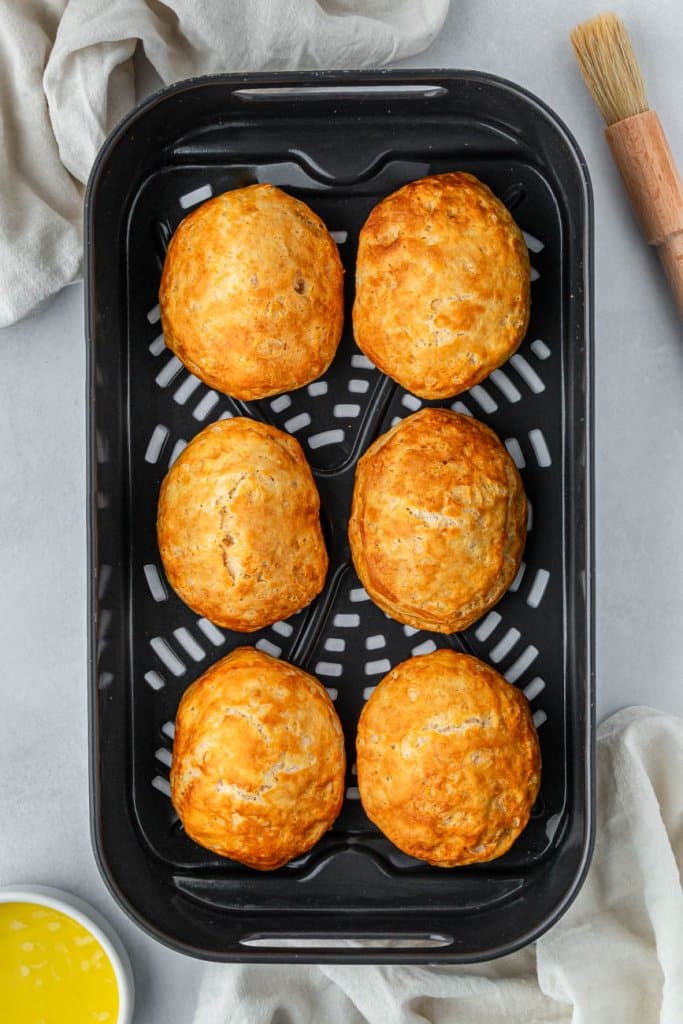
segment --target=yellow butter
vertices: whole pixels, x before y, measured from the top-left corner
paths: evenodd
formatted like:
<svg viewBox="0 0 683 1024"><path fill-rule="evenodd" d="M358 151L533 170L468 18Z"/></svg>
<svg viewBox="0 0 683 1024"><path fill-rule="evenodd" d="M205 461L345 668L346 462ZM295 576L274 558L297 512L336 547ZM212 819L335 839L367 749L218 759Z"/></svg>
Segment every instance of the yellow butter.
<svg viewBox="0 0 683 1024"><path fill-rule="evenodd" d="M118 1014L119 998L117 982L111 962L97 939L81 925L63 913L41 905L29 903L0 903L0 1021L4 1024L115 1024Z"/></svg>

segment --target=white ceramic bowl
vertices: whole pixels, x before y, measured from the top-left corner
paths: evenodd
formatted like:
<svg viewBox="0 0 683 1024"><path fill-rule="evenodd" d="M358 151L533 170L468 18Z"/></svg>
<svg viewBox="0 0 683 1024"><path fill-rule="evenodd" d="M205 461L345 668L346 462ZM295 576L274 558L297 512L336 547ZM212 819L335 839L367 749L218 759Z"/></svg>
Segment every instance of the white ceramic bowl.
<svg viewBox="0 0 683 1024"><path fill-rule="evenodd" d="M77 897L57 889L35 885L17 887L0 887L0 903L27 903L46 907L61 912L75 921L92 934L100 944L111 963L117 981L119 1000L119 1009L116 1024L131 1024L133 1011L134 995L134 981L131 965L125 949L118 936L109 923L92 907Z"/></svg>

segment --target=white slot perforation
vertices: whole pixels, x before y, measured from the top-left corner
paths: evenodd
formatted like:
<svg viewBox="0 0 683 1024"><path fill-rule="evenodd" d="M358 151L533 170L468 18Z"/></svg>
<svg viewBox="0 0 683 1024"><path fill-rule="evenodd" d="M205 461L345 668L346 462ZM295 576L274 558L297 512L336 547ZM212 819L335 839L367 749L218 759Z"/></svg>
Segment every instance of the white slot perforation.
<svg viewBox="0 0 683 1024"><path fill-rule="evenodd" d="M321 661L316 663L314 671L315 675L321 675L327 677L341 677L343 668L340 663Z"/></svg>
<svg viewBox="0 0 683 1024"><path fill-rule="evenodd" d="M541 339L536 339L531 342L530 348L539 359L544 360L548 358L551 354L551 351L547 344Z"/></svg>
<svg viewBox="0 0 683 1024"><path fill-rule="evenodd" d="M164 688L166 684L162 675L158 672L154 670L147 671L144 676L145 680L153 691L157 691Z"/></svg>
<svg viewBox="0 0 683 1024"><path fill-rule="evenodd" d="M472 413L468 406L462 401L458 400L451 405L452 410L463 415L472 416Z"/></svg>
<svg viewBox="0 0 683 1024"><path fill-rule="evenodd" d="M151 464L156 463L166 440L169 435L169 431L167 427L160 424L155 427L148 444L145 454L145 461Z"/></svg>
<svg viewBox="0 0 683 1024"><path fill-rule="evenodd" d="M545 246L543 242L524 230L522 233L528 249L533 253L537 253L543 250Z"/></svg>
<svg viewBox="0 0 683 1024"><path fill-rule="evenodd" d="M417 634L419 630L411 626L407 625L402 625L403 632L406 637L411 637Z"/></svg>
<svg viewBox="0 0 683 1024"><path fill-rule="evenodd" d="M160 321L160 308L157 303L147 314L147 319L150 324L154 324Z"/></svg>
<svg viewBox="0 0 683 1024"><path fill-rule="evenodd" d="M279 657L282 652L282 648L265 638L261 638L256 642L255 647L259 650L275 658Z"/></svg>
<svg viewBox="0 0 683 1024"><path fill-rule="evenodd" d="M177 375L184 366L176 356L172 356L164 365L155 378L156 382L161 388L166 388Z"/></svg>
<svg viewBox="0 0 683 1024"><path fill-rule="evenodd" d="M356 801L360 799L360 793L358 787L352 787L347 787L346 794L347 799Z"/></svg>
<svg viewBox="0 0 683 1024"><path fill-rule="evenodd" d="M344 651L346 647L346 642L344 639L331 637L325 640L324 649L329 652L340 653Z"/></svg>
<svg viewBox="0 0 683 1024"><path fill-rule="evenodd" d="M349 593L349 598L352 603L356 603L369 601L370 597L364 587L360 587L358 588L352 588Z"/></svg>
<svg viewBox="0 0 683 1024"><path fill-rule="evenodd" d="M172 762L172 755L170 751L164 747L160 747L155 752L155 757L163 764L170 769Z"/></svg>
<svg viewBox="0 0 683 1024"><path fill-rule="evenodd" d="M270 402L270 407L273 412L277 414L284 411L290 407L292 403L291 397L286 394L277 397Z"/></svg>
<svg viewBox="0 0 683 1024"><path fill-rule="evenodd" d="M284 425L285 430L289 433L294 433L310 425L311 421L311 417L307 412L303 412L296 415L285 422Z"/></svg>
<svg viewBox="0 0 683 1024"><path fill-rule="evenodd" d="M365 641L365 647L369 650L375 650L380 649L386 646L386 640L383 634L378 634L367 637Z"/></svg>
<svg viewBox="0 0 683 1024"><path fill-rule="evenodd" d="M528 701L532 701L544 690L546 685L544 680L542 678L537 676L522 690Z"/></svg>
<svg viewBox="0 0 683 1024"><path fill-rule="evenodd" d="M529 645L504 674L508 682L515 683L527 670L537 657L539 652L535 646Z"/></svg>
<svg viewBox="0 0 683 1024"><path fill-rule="evenodd" d="M193 417L200 422L204 420L219 401L219 396L215 391L211 390L204 395L195 408L193 412Z"/></svg>
<svg viewBox="0 0 683 1024"><path fill-rule="evenodd" d="M510 591L515 592L518 590L524 576L526 568L526 564L523 560L519 566L518 570L512 582L509 587Z"/></svg>
<svg viewBox="0 0 683 1024"><path fill-rule="evenodd" d="M166 796L170 798L171 794L170 785L167 779L166 779L158 775L152 779L152 786Z"/></svg>
<svg viewBox="0 0 683 1024"><path fill-rule="evenodd" d="M529 387L533 393L537 394L545 391L545 384L533 368L521 354L517 353L510 358L509 362Z"/></svg>
<svg viewBox="0 0 683 1024"><path fill-rule="evenodd" d="M469 394L477 403L484 412L489 414L497 411L498 405L482 385L476 385L470 389Z"/></svg>
<svg viewBox="0 0 683 1024"><path fill-rule="evenodd" d="M168 595L157 566L153 564L145 564L143 568L145 576L151 595L156 602L162 602L166 600Z"/></svg>
<svg viewBox="0 0 683 1024"><path fill-rule="evenodd" d="M540 273L535 267L531 266L530 271L530 282L534 282L540 278Z"/></svg>
<svg viewBox="0 0 683 1024"><path fill-rule="evenodd" d="M225 637L221 631L211 622L205 618L200 618L197 622L197 626L206 638L215 646L221 646L225 641Z"/></svg>
<svg viewBox="0 0 683 1024"><path fill-rule="evenodd" d="M168 464L170 468L187 445L187 442L183 439L178 439L175 444L170 455Z"/></svg>
<svg viewBox="0 0 683 1024"><path fill-rule="evenodd" d="M326 690L331 700L334 701L338 698L338 689L333 687L327 687Z"/></svg>
<svg viewBox="0 0 683 1024"><path fill-rule="evenodd" d="M552 460L550 454L545 438L540 428L535 428L530 431L528 435L536 457L537 462L540 468L547 468L552 464Z"/></svg>
<svg viewBox="0 0 683 1024"><path fill-rule="evenodd" d="M372 675L385 674L391 670L391 662L386 658L373 661L365 662L364 670L366 675Z"/></svg>
<svg viewBox="0 0 683 1024"><path fill-rule="evenodd" d="M365 394L369 389L369 381L364 379L351 379L348 384L348 390L350 393Z"/></svg>
<svg viewBox="0 0 683 1024"><path fill-rule="evenodd" d="M166 347L163 333L154 338L148 347L149 352L155 357L161 354L161 353Z"/></svg>
<svg viewBox="0 0 683 1024"><path fill-rule="evenodd" d="M164 735L168 738L173 741L175 734L175 725L173 721L167 721L162 725L161 730Z"/></svg>
<svg viewBox="0 0 683 1024"><path fill-rule="evenodd" d="M312 397L318 397L327 394L328 390L328 385L326 381L317 381L308 385L307 390L308 394Z"/></svg>
<svg viewBox="0 0 683 1024"><path fill-rule="evenodd" d="M411 654L414 656L428 654L436 651L437 647L433 640L429 639L411 649Z"/></svg>
<svg viewBox="0 0 683 1024"><path fill-rule="evenodd" d="M549 572L542 568L537 570L535 577L527 597L527 604L533 608L537 608L541 602L545 592L550 576Z"/></svg>
<svg viewBox="0 0 683 1024"><path fill-rule="evenodd" d="M210 184L206 184L180 196L179 201L180 205L184 210L210 199L213 193Z"/></svg>
<svg viewBox="0 0 683 1024"><path fill-rule="evenodd" d="M188 375L174 393L174 400L179 404L184 404L187 400L201 384L200 380L192 375Z"/></svg>
<svg viewBox="0 0 683 1024"><path fill-rule="evenodd" d="M533 715L533 722L537 729L547 721L547 715L545 711L539 708Z"/></svg>
<svg viewBox="0 0 683 1024"><path fill-rule="evenodd" d="M273 631L281 636L287 638L291 636L293 632L293 627L289 623L281 621L273 623L272 627Z"/></svg>
<svg viewBox="0 0 683 1024"><path fill-rule="evenodd" d="M497 663L507 656L518 641L521 635L519 630L513 627L508 629L496 646L490 652L490 657L493 662Z"/></svg>
<svg viewBox="0 0 683 1024"><path fill-rule="evenodd" d="M332 429L309 436L308 441L309 446L314 450L325 446L339 443L344 440L344 431L341 429Z"/></svg>
<svg viewBox="0 0 683 1024"><path fill-rule="evenodd" d="M402 396L401 403L404 407L411 411L418 411L422 406L422 402L419 398L409 393L407 393Z"/></svg>
<svg viewBox="0 0 683 1024"><path fill-rule="evenodd" d="M330 231L330 235L334 241L338 244L342 244L346 242L348 237L348 232L344 230L334 230Z"/></svg>
<svg viewBox="0 0 683 1024"><path fill-rule="evenodd" d="M173 634L176 640L185 651L194 661L199 662L206 656L206 652L195 639L186 627L179 627L174 630Z"/></svg>
<svg viewBox="0 0 683 1024"><path fill-rule="evenodd" d="M490 379L509 402L514 403L521 400L521 393L504 371L497 369L490 374Z"/></svg>
<svg viewBox="0 0 683 1024"><path fill-rule="evenodd" d="M162 637L157 636L150 639L150 645L157 656L163 663L168 670L175 676L180 676L184 674L186 670L186 666Z"/></svg>
<svg viewBox="0 0 683 1024"><path fill-rule="evenodd" d="M360 616L356 613L338 613L334 615L333 625L338 628L357 628L360 624Z"/></svg>
<svg viewBox="0 0 683 1024"><path fill-rule="evenodd" d="M356 418L360 413L361 409L360 405L353 403L343 403L337 404L333 407L333 415L337 418Z"/></svg>
<svg viewBox="0 0 683 1024"><path fill-rule="evenodd" d="M374 370L376 367L368 358L368 357L362 354L353 354L351 360L351 367L358 369Z"/></svg>
<svg viewBox="0 0 683 1024"><path fill-rule="evenodd" d="M517 439L513 437L506 439L504 443L508 452L518 469L524 469L526 465L526 462L520 445Z"/></svg>
<svg viewBox="0 0 683 1024"><path fill-rule="evenodd" d="M485 642L498 626L501 621L501 615L495 611L491 611L479 625L475 631L476 638L481 642Z"/></svg>
<svg viewBox="0 0 683 1024"><path fill-rule="evenodd" d="M368 700L377 687L375 686L369 686L364 688L363 692L363 696L364 700Z"/></svg>

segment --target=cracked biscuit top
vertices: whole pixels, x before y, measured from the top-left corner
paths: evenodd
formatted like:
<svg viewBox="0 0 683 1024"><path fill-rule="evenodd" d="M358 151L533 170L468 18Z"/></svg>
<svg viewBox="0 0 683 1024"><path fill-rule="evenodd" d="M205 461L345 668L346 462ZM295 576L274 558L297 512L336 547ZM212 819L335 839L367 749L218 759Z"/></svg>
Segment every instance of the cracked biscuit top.
<svg viewBox="0 0 683 1024"><path fill-rule="evenodd" d="M357 770L360 795L366 814L403 852L437 866L448 867L490 860L505 853L525 828L539 789L541 764L538 740L526 697L487 664L473 657L444 648L431 654L414 657L394 668L380 683L361 712L357 737Z"/></svg>
<svg viewBox="0 0 683 1024"><path fill-rule="evenodd" d="M172 238L165 259L159 294L162 327L167 345L192 373L209 386L242 400L254 400L300 387L323 375L334 357L341 335L343 316L343 270L338 250L324 223L306 204L265 183L229 191L202 204L182 221Z"/></svg>
<svg viewBox="0 0 683 1024"><path fill-rule="evenodd" d="M467 628L497 602L515 578L522 556L527 530L527 503L519 471L493 430L473 418L443 409L427 408L412 415L378 438L357 463L349 535L354 564L365 589L378 606L393 618L414 628L449 633Z"/></svg>
<svg viewBox="0 0 683 1024"><path fill-rule="evenodd" d="M514 353L527 331L530 303L530 263L523 235L508 210L486 185L468 173L454 172L424 178L402 187L375 206L360 233L356 272L356 293L353 311L354 336L359 347L378 367L412 393L428 399L449 398L480 382Z"/></svg>
<svg viewBox="0 0 683 1024"><path fill-rule="evenodd" d="M322 684L302 670L250 647L241 647L215 664L185 691L177 711L170 783L173 803L189 837L206 848L260 870L274 869L309 850L334 822L341 808L344 794L345 760L343 732L333 705Z"/></svg>
<svg viewBox="0 0 683 1024"><path fill-rule="evenodd" d="M234 418L213 423L200 432L180 454L162 483L157 515L157 538L168 582L187 605L219 626L246 633L288 617L309 604L322 590L329 562L320 526L318 491L300 445L293 437L271 426L245 418Z"/></svg>

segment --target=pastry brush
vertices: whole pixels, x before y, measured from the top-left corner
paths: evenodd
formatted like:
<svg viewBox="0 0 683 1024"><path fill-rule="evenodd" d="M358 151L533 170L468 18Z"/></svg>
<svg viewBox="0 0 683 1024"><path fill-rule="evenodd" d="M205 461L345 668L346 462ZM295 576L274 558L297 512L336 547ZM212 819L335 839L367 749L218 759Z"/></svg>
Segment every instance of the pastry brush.
<svg viewBox="0 0 683 1024"><path fill-rule="evenodd" d="M570 36L581 73L607 124L606 138L639 222L649 244L656 246L680 311L683 316L683 184L676 168L673 156L656 111L649 109L644 82L625 26L617 15L606 12L577 26Z"/></svg>

